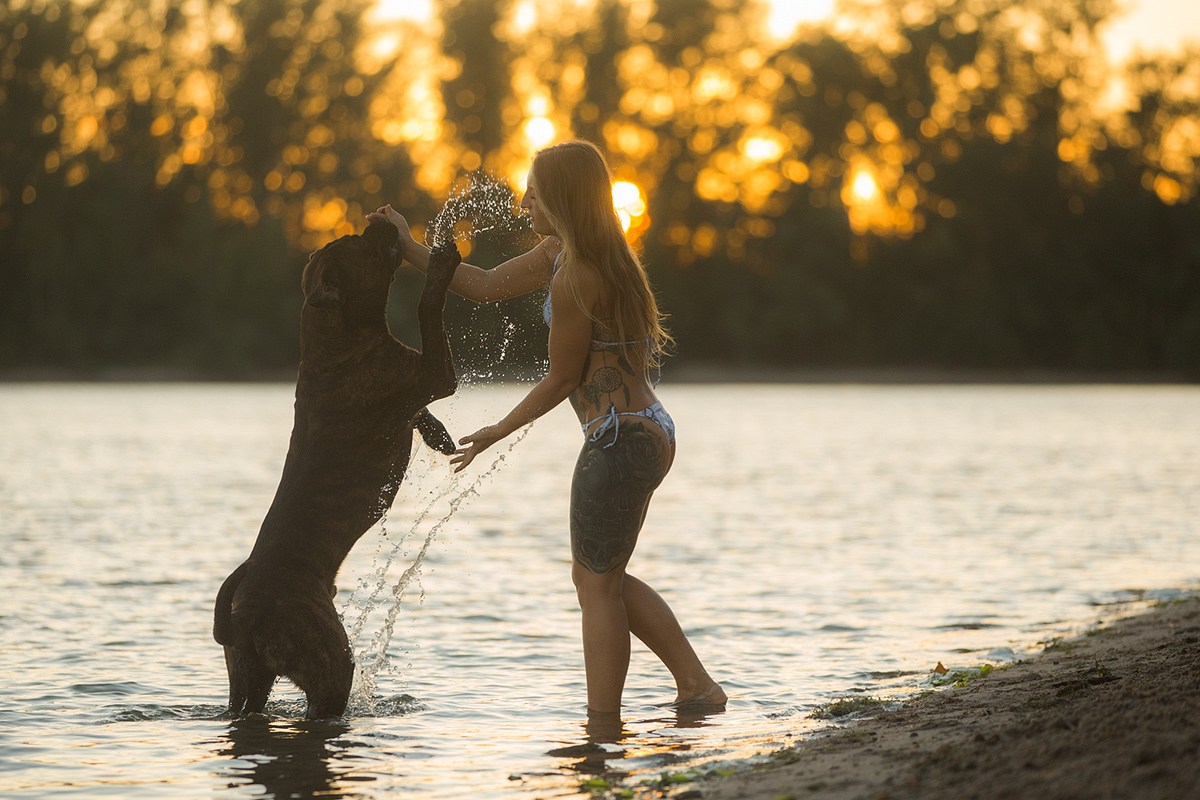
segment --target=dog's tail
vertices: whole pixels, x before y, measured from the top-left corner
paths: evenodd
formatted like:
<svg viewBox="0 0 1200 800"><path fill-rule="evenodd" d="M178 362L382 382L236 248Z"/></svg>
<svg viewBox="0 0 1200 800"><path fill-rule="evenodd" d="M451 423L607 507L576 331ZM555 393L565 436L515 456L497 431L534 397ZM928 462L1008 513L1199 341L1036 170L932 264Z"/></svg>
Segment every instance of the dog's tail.
<svg viewBox="0 0 1200 800"><path fill-rule="evenodd" d="M234 638L231 616L233 596L245 575L248 567L248 562L244 562L227 577L217 595L214 612L214 620L213 635L217 643L224 645L232 645Z"/></svg>

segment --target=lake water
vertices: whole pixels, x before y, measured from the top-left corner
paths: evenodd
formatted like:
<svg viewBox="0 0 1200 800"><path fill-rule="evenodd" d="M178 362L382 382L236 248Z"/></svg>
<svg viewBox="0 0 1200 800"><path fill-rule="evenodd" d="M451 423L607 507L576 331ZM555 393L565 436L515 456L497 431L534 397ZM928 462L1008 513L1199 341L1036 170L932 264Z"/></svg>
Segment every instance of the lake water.
<svg viewBox="0 0 1200 800"><path fill-rule="evenodd" d="M385 524L365 536L343 568L338 601L366 669L349 714L336 722L304 723L302 694L281 682L265 719L219 720L227 690L221 651L211 638L211 608L219 583L247 555L276 487L292 423L291 385L0 385L0 792L7 798L84 797L171 798L308 797L518 798L587 796L579 784L591 774L645 775L772 750L823 725L808 716L816 705L856 692L891 698L924 688L934 664L969 666L1020 656L1046 641L1200 582L1200 387L1048 386L664 385L659 393L679 425L678 459L655 501L630 570L665 594L710 670L732 696L727 712L706 716L674 713L669 676L648 651L635 644L622 732L586 730L578 612L570 580L565 500L580 435L568 408L556 409L509 449L501 447L452 480L446 458L422 448ZM497 419L521 396L521 386L469 389L432 407L456 437Z"/></svg>

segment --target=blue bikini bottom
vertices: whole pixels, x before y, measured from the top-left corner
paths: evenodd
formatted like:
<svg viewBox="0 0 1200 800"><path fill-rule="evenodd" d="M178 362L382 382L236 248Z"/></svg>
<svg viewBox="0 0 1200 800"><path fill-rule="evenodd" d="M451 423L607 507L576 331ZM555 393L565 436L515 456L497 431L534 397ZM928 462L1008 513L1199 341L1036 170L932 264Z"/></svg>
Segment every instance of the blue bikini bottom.
<svg viewBox="0 0 1200 800"><path fill-rule="evenodd" d="M628 412L617 412L615 407L610 408L609 412L582 425L583 432L587 434L590 426L598 421L603 420L599 426L587 436L594 443L610 430L614 431L613 441L603 446L609 447L616 442L619 431L619 417L640 417L645 418L655 423L665 431L671 444L675 443L675 424L661 402L657 402L643 410Z"/></svg>

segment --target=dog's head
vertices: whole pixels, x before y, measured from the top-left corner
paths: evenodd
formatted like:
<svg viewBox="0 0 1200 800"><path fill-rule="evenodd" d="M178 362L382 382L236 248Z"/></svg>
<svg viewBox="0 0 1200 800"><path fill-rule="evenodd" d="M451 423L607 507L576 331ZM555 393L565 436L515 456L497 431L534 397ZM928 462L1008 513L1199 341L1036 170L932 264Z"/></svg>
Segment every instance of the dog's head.
<svg viewBox="0 0 1200 800"><path fill-rule="evenodd" d="M342 236L312 254L303 274L302 285L307 305L320 309L343 309L356 315L381 310L386 306L388 291L403 256L403 249L396 226L385 220L379 219L370 223L363 233Z"/></svg>

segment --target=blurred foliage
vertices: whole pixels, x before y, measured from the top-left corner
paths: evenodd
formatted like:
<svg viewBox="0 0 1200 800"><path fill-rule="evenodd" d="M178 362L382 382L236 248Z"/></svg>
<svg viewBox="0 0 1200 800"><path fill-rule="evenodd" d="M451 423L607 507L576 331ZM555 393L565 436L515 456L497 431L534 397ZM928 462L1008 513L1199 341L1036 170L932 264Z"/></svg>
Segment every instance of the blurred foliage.
<svg viewBox="0 0 1200 800"><path fill-rule="evenodd" d="M12 0L0 12L0 305L0 369L162 368L209 375L249 375L295 367L300 274L308 252L336 236L361 229L365 213L390 201L417 223L429 220L464 174L483 168L519 192L535 149L556 138L575 135L601 143L632 199L626 216L671 320L681 363L732 365L1134 370L1200 377L1200 51L1112 68L1097 42L1096 27L1114 12L1111 0L849 0L831 22L779 40L768 32L764 5L748 0L439 0L433 18L386 17L368 0L99 0L77 4ZM481 309L455 300L447 311L466 371L536 369L545 352L535 296ZM478 235L466 222L455 228L474 262L489 266L530 243L520 234ZM401 270L391 322L398 336L417 345L413 303L421 277Z"/></svg>

